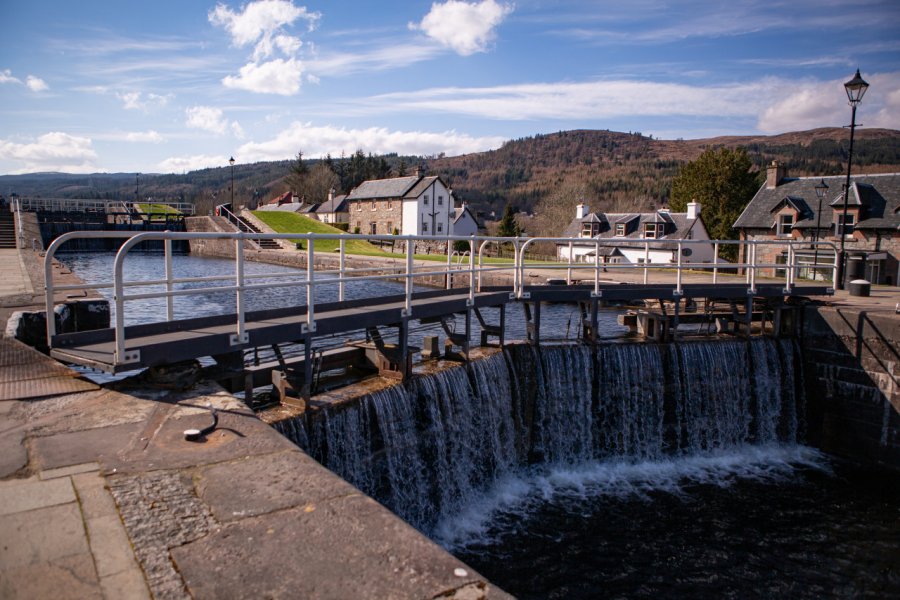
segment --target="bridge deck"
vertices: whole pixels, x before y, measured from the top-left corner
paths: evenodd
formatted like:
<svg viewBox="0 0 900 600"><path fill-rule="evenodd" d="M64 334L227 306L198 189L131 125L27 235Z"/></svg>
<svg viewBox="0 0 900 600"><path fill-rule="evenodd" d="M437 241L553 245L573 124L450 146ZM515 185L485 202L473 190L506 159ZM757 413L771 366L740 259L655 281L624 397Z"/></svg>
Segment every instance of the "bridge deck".
<svg viewBox="0 0 900 600"><path fill-rule="evenodd" d="M306 333L307 307L303 306L250 312L245 314L245 330L249 337L248 344L231 345L231 337L236 331L236 315L220 315L125 327L126 351L140 351L138 360L124 364L115 360L115 330L111 328L91 331L55 335L50 355L62 361L100 369L112 373L166 364L207 356L214 356L245 349L289 342L303 343L315 337L339 334L376 326L400 325L404 320L432 319L466 311L469 296L466 290L453 289L422 292L413 295L411 315L404 317L405 296L393 296L320 304L315 307L315 332ZM621 301L644 299L674 299L675 286L666 284L641 285L627 284L603 284L597 297L592 286L527 286L524 300L532 302ZM685 284L683 288L683 297L745 300L750 296L746 284ZM473 306L479 308L500 306L517 300L511 297L512 288L494 287L476 293ZM785 295L782 284L758 284L752 297L777 297ZM829 292L826 286L795 286L792 295L824 295Z"/></svg>

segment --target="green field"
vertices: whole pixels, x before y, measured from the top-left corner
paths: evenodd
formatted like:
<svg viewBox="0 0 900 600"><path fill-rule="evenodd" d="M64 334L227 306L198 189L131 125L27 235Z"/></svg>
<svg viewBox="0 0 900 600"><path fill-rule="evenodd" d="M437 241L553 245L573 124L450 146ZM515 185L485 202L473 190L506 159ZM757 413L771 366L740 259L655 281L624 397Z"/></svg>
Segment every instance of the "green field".
<svg viewBox="0 0 900 600"><path fill-rule="evenodd" d="M345 234L341 230L311 218L295 213L284 211L253 211L253 215L277 233ZM377 256L391 256L369 242L362 240L350 239L345 244L345 251L349 254ZM316 240L315 251L328 252L339 251L339 240ZM305 248L305 240L296 239L290 241L302 245L299 247Z"/></svg>
<svg viewBox="0 0 900 600"><path fill-rule="evenodd" d="M181 215L182 212L168 205L151 203L137 203L136 206L139 211L148 216L149 220L165 220L167 215Z"/></svg>

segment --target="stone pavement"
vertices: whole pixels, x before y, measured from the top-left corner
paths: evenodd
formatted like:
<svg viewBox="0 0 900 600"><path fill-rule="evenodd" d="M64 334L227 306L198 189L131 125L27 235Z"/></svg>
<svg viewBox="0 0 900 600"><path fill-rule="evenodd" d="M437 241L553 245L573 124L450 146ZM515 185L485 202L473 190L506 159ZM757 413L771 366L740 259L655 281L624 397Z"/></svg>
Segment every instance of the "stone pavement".
<svg viewBox="0 0 900 600"><path fill-rule="evenodd" d="M60 373L61 367L49 358L13 339L0 339L0 387L10 381L29 393L0 400L0 599L33 598L177 599L200 598L390 598L503 599L509 596L375 502L310 458L214 383L191 382L185 373L153 380L144 375L101 388ZM184 440L185 429L206 427L211 421L210 406L219 412L218 428L197 443ZM35 301L22 282L15 295L0 298L0 306ZM45 385L50 375L67 382L62 388Z"/></svg>

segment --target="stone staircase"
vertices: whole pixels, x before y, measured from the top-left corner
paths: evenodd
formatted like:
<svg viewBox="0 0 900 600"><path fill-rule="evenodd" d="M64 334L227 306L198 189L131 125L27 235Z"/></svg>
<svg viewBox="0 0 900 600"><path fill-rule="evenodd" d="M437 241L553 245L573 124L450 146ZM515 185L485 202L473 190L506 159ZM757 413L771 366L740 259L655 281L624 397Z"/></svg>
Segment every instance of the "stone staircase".
<svg viewBox="0 0 900 600"><path fill-rule="evenodd" d="M8 249L17 247L14 217L13 213L7 210L0 209L0 248Z"/></svg>

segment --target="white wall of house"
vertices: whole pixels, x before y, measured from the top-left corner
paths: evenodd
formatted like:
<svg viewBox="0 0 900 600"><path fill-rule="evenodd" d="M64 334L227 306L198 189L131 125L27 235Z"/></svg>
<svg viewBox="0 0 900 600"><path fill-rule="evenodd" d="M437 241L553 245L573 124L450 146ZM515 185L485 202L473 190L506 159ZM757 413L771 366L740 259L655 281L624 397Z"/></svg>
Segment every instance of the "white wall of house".
<svg viewBox="0 0 900 600"><path fill-rule="evenodd" d="M436 180L432 185L427 188L415 199L407 199L403 200L402 235L448 235L452 225L452 197L450 191L442 184L440 180ZM427 228L423 225L427 222Z"/></svg>

